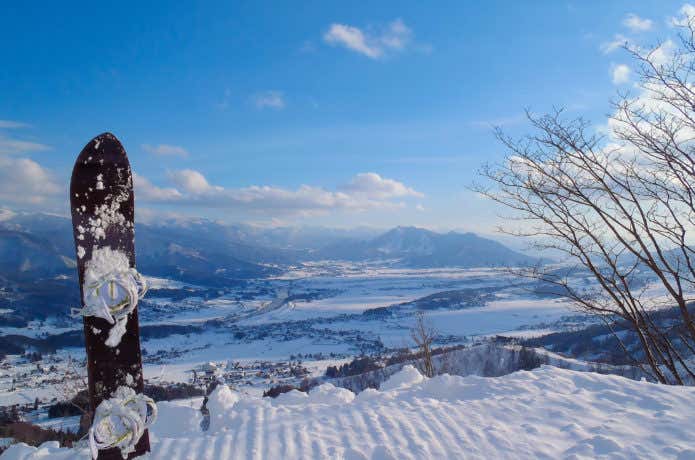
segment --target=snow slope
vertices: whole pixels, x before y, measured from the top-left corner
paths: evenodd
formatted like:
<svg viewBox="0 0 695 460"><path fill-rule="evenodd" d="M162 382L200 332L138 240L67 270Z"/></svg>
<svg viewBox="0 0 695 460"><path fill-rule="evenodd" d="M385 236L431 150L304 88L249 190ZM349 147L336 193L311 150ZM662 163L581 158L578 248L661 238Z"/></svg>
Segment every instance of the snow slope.
<svg viewBox="0 0 695 460"><path fill-rule="evenodd" d="M695 423L695 387L673 387L629 380L621 377L574 371L545 366L530 372L522 371L496 378L442 376L426 379L408 365L383 385L381 390L366 390L359 394L325 384L306 394L293 391L272 400L241 395L224 387L218 388L210 399L211 422L209 432L199 433L200 416L193 402L160 403L160 418L153 428L153 451L148 458L169 460L190 459L377 459L536 458L553 459L614 458L695 459L695 435L692 430ZM86 450L61 449L48 443L37 449L23 445L14 445L2 456L2 460L87 458Z"/></svg>
<svg viewBox="0 0 695 460"><path fill-rule="evenodd" d="M530 349L516 345L502 345L495 343L483 343L434 355L432 359L435 373L462 376L496 377L510 374L522 369L529 369L545 364L564 369L617 375L640 381L645 376L637 367L611 365L582 361L566 357L541 348ZM408 365L416 365L418 360L411 360L385 366L381 368L355 375L335 378L327 381L337 386L348 389L356 393L360 392L367 388L378 387L384 389L385 382Z"/></svg>

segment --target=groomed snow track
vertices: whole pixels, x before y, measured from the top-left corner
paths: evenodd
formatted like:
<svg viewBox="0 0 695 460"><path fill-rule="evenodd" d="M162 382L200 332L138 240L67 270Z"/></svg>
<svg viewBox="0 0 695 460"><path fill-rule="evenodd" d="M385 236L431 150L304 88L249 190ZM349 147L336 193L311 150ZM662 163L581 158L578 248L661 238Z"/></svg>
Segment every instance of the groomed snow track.
<svg viewBox="0 0 695 460"><path fill-rule="evenodd" d="M200 414L191 402L160 403L160 418L153 428L153 452L146 458L167 460L268 459L503 459L614 458L695 459L695 387L674 387L634 381L620 377L560 369L548 366L529 372L523 371L497 378L439 376L425 380L414 368L408 366L382 385L381 390L367 390L355 396L347 390L325 385L316 388L308 395L294 391L273 399L244 396L221 386L210 398L211 423L208 433L199 432ZM36 449L25 445L14 445L0 458L4 460L88 458L87 451L58 448L53 442Z"/></svg>

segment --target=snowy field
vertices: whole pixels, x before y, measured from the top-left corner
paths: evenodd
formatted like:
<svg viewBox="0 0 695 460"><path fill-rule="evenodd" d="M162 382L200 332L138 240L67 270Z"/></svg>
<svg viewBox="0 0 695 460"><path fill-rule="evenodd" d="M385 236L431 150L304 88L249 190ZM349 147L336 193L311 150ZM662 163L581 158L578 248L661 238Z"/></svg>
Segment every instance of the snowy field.
<svg viewBox="0 0 695 460"><path fill-rule="evenodd" d="M450 345L495 335L526 336L548 333L568 327L564 319L575 314L567 300L535 295L517 279L500 269L411 269L393 268L383 264L342 263L329 261L298 266L277 278L256 280L241 286L218 289L189 285L160 278L149 278L151 289L140 308L141 325L158 326L174 325L198 327L196 332L143 339L145 378L153 383L192 382L193 371L212 360L224 366L233 361L249 367L256 361L285 362L298 355L316 377L328 367L356 355L413 346L410 331L414 322L414 308L407 305L435 294L461 291L485 291L484 296L467 305L449 301L427 311L427 320L442 337L441 345ZM62 348L54 358L46 356L40 364L23 362L21 357L10 357L8 365L0 369L0 406L32 403L37 396L42 403L64 398L64 391L52 382L65 376L67 363L78 363L84 359L84 350L80 348ZM272 375L265 378L231 382L246 391L256 394L277 383ZM59 328L47 321L29 332L32 336L66 331L64 324ZM363 313L369 309L395 306L394 314L387 317L366 317ZM211 319L218 322L213 326L207 324ZM55 371L45 372L50 365Z"/></svg>
<svg viewBox="0 0 695 460"><path fill-rule="evenodd" d="M496 298L477 308L445 307L446 312L432 312L431 316L442 333L463 336L480 336L498 334L537 324L557 322L562 316L574 313L568 301L534 295L525 288L523 282L500 269L397 269L377 265L328 262L311 264L291 270L281 277L267 280L257 280L254 287L269 293L249 299L238 299L246 292L231 290L213 299L205 300L193 297L177 301L169 317L161 320L149 319L143 324L194 324L207 319L230 319L239 325L256 325L331 318L346 314L357 315L369 309L392 306L414 301L436 293L455 290L488 288L494 290ZM355 326L351 324L338 324L338 329Z"/></svg>
<svg viewBox="0 0 695 460"><path fill-rule="evenodd" d="M254 289L268 293L251 299L238 300L242 292L232 291L210 300L188 299L184 301L197 306L195 311L185 309L162 321L149 320L147 324L195 324L204 319L216 318L243 329L284 325L293 329L290 338L281 333L265 337L261 340L234 340L226 330L209 330L204 333L145 340L143 344L149 355L178 349L183 352L160 363L145 363L145 376L163 381L189 381L191 369L208 361L288 360L290 356L300 354L332 353L343 356L361 354L355 347L356 337L378 341L388 348L413 347L410 331L415 320L411 311L388 318L365 319L361 314L368 309L401 305L433 294L464 289L491 289L491 298L475 306L447 306L426 312L428 321L448 343L464 343L474 339L497 335L526 336L548 333L562 328L561 320L575 313L567 300L535 295L502 269L401 269L372 264L355 264L326 262L303 265L275 279L255 282Z"/></svg>
<svg viewBox="0 0 695 460"><path fill-rule="evenodd" d="M142 458L175 460L258 459L321 459L368 460L423 459L596 459L695 459L695 437L691 431L695 421L695 388L664 386L617 377L544 366L531 372L522 371L496 378L441 376L426 380L413 367L406 367L382 385L380 390L366 390L358 394L325 384L306 394L293 391L274 400L243 395L220 386L213 394L209 403L211 422L208 432L201 432L200 399L159 404L160 416L152 428L152 453ZM59 448L56 443L47 443L38 448L20 444L10 447L0 458L7 460L53 459L60 460L89 458L88 450Z"/></svg>

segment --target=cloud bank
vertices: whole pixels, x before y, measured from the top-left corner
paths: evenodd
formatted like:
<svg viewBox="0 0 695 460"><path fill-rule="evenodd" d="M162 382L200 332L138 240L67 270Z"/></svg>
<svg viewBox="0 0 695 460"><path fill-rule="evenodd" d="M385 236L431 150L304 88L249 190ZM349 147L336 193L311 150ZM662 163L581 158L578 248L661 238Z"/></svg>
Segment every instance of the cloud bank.
<svg viewBox="0 0 695 460"><path fill-rule="evenodd" d="M356 174L348 183L331 190L316 186L302 185L294 189L267 185L255 185L239 188L228 188L211 184L203 174L198 171L187 169L168 173L168 177L173 186L167 188L155 186L147 179L139 175L135 177L136 196L143 201L153 203L162 203L227 209L267 215L295 215L304 216L319 215L337 211L345 211L358 212L373 209L398 209L406 206L405 200L413 198L423 198L423 194L397 180L385 178L374 172Z"/></svg>
<svg viewBox="0 0 695 460"><path fill-rule="evenodd" d="M26 123L9 120L0 120L0 202L8 204L37 205L50 201L63 193L64 189L57 184L52 174L32 159L19 157L17 155L48 150L49 146L37 142L22 140L15 137L11 131L31 127Z"/></svg>

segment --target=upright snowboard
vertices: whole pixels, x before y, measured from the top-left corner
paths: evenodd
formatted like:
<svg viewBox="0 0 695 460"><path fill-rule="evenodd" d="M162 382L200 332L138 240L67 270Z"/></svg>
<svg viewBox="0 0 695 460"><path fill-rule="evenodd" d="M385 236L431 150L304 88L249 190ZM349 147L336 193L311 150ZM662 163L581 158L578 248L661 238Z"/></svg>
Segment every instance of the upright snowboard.
<svg viewBox="0 0 695 460"><path fill-rule="evenodd" d="M104 133L91 140L84 148L78 157L72 173L70 192L72 218L82 303L85 308L85 275L94 254L103 251L114 251L121 254L123 263L135 268L134 227L134 205L133 184L130 165L124 148L112 133ZM124 386L132 388L137 393L143 393L143 380L137 307L128 313L124 331L113 337L110 330L115 326L102 317L85 315L83 319L86 348L90 403L92 414L103 400L110 398L117 388ZM132 458L149 451L149 432L145 431L128 458ZM121 450L115 448L99 450L99 460L122 460Z"/></svg>

